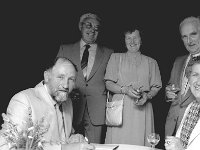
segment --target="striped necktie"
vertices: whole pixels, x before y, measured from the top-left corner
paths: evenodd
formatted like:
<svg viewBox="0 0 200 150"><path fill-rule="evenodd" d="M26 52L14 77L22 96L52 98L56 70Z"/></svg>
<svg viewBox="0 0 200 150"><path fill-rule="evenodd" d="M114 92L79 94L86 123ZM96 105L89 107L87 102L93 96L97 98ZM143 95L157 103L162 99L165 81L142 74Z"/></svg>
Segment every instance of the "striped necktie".
<svg viewBox="0 0 200 150"><path fill-rule="evenodd" d="M86 44L85 47L85 48L82 58L81 63L81 67L83 70L86 66L87 67L88 60L89 54L88 48L89 50L90 46L91 45Z"/></svg>
<svg viewBox="0 0 200 150"><path fill-rule="evenodd" d="M88 77L87 76L87 68L89 53L88 48L89 50L90 46L91 45L86 44L85 47L85 48L82 58L81 63L81 67L83 71L84 78Z"/></svg>

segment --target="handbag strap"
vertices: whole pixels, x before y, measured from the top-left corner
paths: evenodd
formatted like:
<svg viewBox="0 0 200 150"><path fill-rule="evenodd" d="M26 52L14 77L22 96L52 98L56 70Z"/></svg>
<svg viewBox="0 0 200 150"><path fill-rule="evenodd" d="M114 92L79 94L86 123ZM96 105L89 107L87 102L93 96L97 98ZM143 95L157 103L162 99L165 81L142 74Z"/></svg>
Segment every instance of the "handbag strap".
<svg viewBox="0 0 200 150"><path fill-rule="evenodd" d="M108 101L109 97L109 91L107 91L107 95L106 102L110 102Z"/></svg>
<svg viewBox="0 0 200 150"><path fill-rule="evenodd" d="M120 57L119 68L118 73L120 78L122 79L121 73L120 69L121 71L122 61L122 55L120 53ZM123 94L123 96L122 100L124 100L125 94Z"/></svg>
<svg viewBox="0 0 200 150"><path fill-rule="evenodd" d="M110 102L108 101L109 97L109 92L108 90L107 95L106 102ZM122 100L124 100L125 94L123 94Z"/></svg>
<svg viewBox="0 0 200 150"><path fill-rule="evenodd" d="M121 79L121 73L120 72L122 59L120 54L120 56L119 60L120 58L119 63L118 74L120 77ZM107 100L109 100L109 96L110 92L108 90L107 95L107 97L106 102L110 102ZM124 100L125 94L123 94L122 100Z"/></svg>
<svg viewBox="0 0 200 150"><path fill-rule="evenodd" d="M120 58L118 59L120 59L119 63L118 74L121 79L122 79L121 73L120 69L121 71L122 62L122 58L120 53Z"/></svg>

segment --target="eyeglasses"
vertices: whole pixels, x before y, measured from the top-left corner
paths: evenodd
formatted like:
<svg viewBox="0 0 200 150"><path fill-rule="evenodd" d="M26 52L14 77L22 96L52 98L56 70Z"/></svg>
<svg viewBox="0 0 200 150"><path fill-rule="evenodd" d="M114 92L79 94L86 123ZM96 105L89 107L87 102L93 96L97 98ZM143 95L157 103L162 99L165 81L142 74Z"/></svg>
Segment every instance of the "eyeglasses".
<svg viewBox="0 0 200 150"><path fill-rule="evenodd" d="M84 24L86 29L92 29L98 32L99 30L99 25L95 26L90 22L84 22L86 23L82 23Z"/></svg>

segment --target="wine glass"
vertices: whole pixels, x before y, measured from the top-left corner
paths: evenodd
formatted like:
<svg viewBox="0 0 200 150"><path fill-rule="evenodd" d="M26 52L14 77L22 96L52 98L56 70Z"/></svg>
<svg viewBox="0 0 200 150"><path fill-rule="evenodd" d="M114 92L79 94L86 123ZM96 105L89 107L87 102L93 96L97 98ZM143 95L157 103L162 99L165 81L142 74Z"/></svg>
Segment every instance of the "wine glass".
<svg viewBox="0 0 200 150"><path fill-rule="evenodd" d="M138 103L142 96L143 92L142 87L144 86L141 86L138 88L134 90L137 92L137 96L140 97L136 99L136 105Z"/></svg>
<svg viewBox="0 0 200 150"><path fill-rule="evenodd" d="M167 91L170 91L176 94L178 94L178 93L180 90L180 88L176 87L175 84L169 84L166 88ZM173 98L167 98L166 102L174 101L176 98L177 97Z"/></svg>
<svg viewBox="0 0 200 150"><path fill-rule="evenodd" d="M160 139L160 138L159 134L155 133L151 133L147 136L147 140L148 142L151 146L151 148L155 148L155 146L159 143Z"/></svg>

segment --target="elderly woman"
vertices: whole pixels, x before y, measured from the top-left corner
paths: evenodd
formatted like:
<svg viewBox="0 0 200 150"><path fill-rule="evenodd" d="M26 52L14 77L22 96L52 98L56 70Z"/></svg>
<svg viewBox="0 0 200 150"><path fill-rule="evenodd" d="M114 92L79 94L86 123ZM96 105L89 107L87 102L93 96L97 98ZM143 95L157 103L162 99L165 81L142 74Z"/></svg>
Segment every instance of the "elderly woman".
<svg viewBox="0 0 200 150"><path fill-rule="evenodd" d="M106 85L107 89L113 94L121 96L125 95L124 99L123 116L123 122L122 126L114 127L108 127L106 137L105 143L115 143L141 145L143 146L148 144L146 137L148 134L154 131L154 122L153 111L152 107L151 100L158 92L162 86L159 68L157 63L154 59L144 55L140 53L141 38L138 30L129 30L125 32L125 41L127 52L125 53L116 53L112 54L107 66L105 77Z"/></svg>
<svg viewBox="0 0 200 150"><path fill-rule="evenodd" d="M184 114L184 116L178 129L175 137L173 136L167 136L165 140L165 146L166 150L186 150L184 149L190 150L194 150L199 149L200 145L200 98L200 61L196 61L189 70L189 83L191 91L195 98L188 106Z"/></svg>

